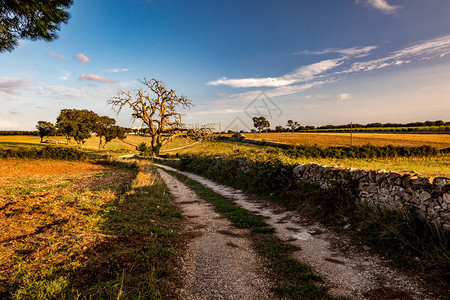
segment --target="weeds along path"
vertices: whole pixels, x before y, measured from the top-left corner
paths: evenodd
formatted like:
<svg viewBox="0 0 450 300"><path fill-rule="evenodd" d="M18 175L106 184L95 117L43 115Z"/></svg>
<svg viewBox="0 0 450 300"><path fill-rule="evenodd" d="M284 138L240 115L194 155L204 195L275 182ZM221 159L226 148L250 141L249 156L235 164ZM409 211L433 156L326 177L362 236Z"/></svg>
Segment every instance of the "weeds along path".
<svg viewBox="0 0 450 300"><path fill-rule="evenodd" d="M245 194L238 190L215 183L200 176L174 169L167 166L156 165L161 168L178 172L200 183L218 193L230 199L240 206L253 213L261 216L271 226L275 228L277 237L299 247L299 251L294 252L294 258L311 266L322 278L327 286L331 287L330 294L355 299L437 299L432 292L425 287L425 283L417 276L406 274L390 266L389 262L372 253L367 249L362 249L352 245L348 239L331 231L316 223L312 224L309 220L303 218L296 213L285 209L273 203L267 202ZM209 242L214 243L207 235L199 241L195 242L193 248L200 247L200 243L204 243L203 255L208 256L213 255L208 251L217 251L210 247L217 247ZM201 213L197 212L185 212L189 214L199 215L206 219L216 215L211 208ZM234 265L237 263L238 268L246 269L244 259L237 262L230 262ZM167 181L169 177L163 172L163 178ZM169 185L181 185L172 183ZM240 259L237 255L234 259Z"/></svg>
<svg viewBox="0 0 450 300"><path fill-rule="evenodd" d="M183 268L182 272L183 286L179 291L181 299L270 299L275 297L269 291L271 284L264 274L267 273L260 258L251 247L251 242L245 237L247 229L238 229L232 226L231 222L220 216L207 202L200 198L191 190L178 180L159 169L160 176L165 182L176 203L182 210L184 215L188 218L186 233L192 237L188 243L186 254L183 258Z"/></svg>

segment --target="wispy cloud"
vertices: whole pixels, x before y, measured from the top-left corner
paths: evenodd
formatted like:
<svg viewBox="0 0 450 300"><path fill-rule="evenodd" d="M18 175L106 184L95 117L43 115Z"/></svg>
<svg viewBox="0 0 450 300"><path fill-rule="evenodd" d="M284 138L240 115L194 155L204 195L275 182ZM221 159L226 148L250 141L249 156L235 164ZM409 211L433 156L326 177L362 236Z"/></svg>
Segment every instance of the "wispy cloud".
<svg viewBox="0 0 450 300"><path fill-rule="evenodd" d="M199 111L189 112L190 115L196 115L215 114L233 114L243 112L243 109L224 109L220 110L209 110Z"/></svg>
<svg viewBox="0 0 450 300"><path fill-rule="evenodd" d="M52 51L49 51L48 53L47 51L47 55L52 57L56 57L63 60L66 60L66 57L61 54L58 54Z"/></svg>
<svg viewBox="0 0 450 300"><path fill-rule="evenodd" d="M315 108L315 105L309 104L310 105L306 105L302 106L302 109L305 110L311 110Z"/></svg>
<svg viewBox="0 0 450 300"><path fill-rule="evenodd" d="M340 54L344 56L354 56L361 57L366 56L373 50L378 48L378 46L368 46L364 47L356 47L340 49L338 48L330 48L322 50L312 51L307 50L296 52L294 52L294 55L320 55L332 53L336 53Z"/></svg>
<svg viewBox="0 0 450 300"><path fill-rule="evenodd" d="M360 71L369 71L384 68L390 66L398 66L409 63L414 60L432 59L433 58L440 57L444 54L450 52L450 35L434 39L417 43L416 44L391 53L387 56L379 59L363 62L356 62L351 65L352 66L343 72L348 73Z"/></svg>
<svg viewBox="0 0 450 300"><path fill-rule="evenodd" d="M136 84L136 81L128 81L124 82L116 82L106 85L88 85L76 87L69 86L63 85L49 85L37 87L34 89L36 93L45 98L52 98L60 100L62 99L69 100L96 101L100 99L107 99L115 95L118 89L128 89Z"/></svg>
<svg viewBox="0 0 450 300"><path fill-rule="evenodd" d="M438 58L450 52L450 35L426 41L419 42L415 44L390 53L381 58L363 61L378 46L371 46L355 47L343 49L333 48L316 51L308 51L303 53L308 54L322 54L337 53L342 55L339 58L319 61L320 62L300 67L293 72L279 77L251 78L230 79L226 78L208 82L209 85L226 85L237 88L242 87L250 88L255 87L263 88L268 97L274 98L287 95L300 93L313 88L344 79L348 74L385 68L390 66L394 67L420 60ZM261 91L259 90L252 90L240 93L219 94L217 99L209 102L203 106L198 107L200 111L226 111L254 100ZM338 101L344 103L349 101L353 96L348 93L342 93L336 96ZM326 99L332 98L329 94ZM316 94L315 98L320 99Z"/></svg>
<svg viewBox="0 0 450 300"><path fill-rule="evenodd" d="M6 129L10 129L17 128L19 127L20 123L16 122L12 122L5 120L0 120L0 128Z"/></svg>
<svg viewBox="0 0 450 300"><path fill-rule="evenodd" d="M382 12L388 14L392 14L396 12L400 7L401 6L391 5L386 1L388 0L356 0L355 3L361 3L364 5L369 6Z"/></svg>
<svg viewBox="0 0 450 300"><path fill-rule="evenodd" d="M121 69L106 69L102 72L111 73L113 73L126 72L130 70L127 68L123 68Z"/></svg>
<svg viewBox="0 0 450 300"><path fill-rule="evenodd" d="M338 100L344 101L342 100L348 100L352 98L351 94L347 93L342 93L338 95L337 96Z"/></svg>
<svg viewBox="0 0 450 300"><path fill-rule="evenodd" d="M31 82L31 81L27 79L23 79L6 77L0 77L0 92L3 92L8 94L13 95L17 94L18 90L21 90L30 86Z"/></svg>
<svg viewBox="0 0 450 300"><path fill-rule="evenodd" d="M59 77L61 80L68 80L70 76L70 73L64 70L60 70L63 72L63 75Z"/></svg>
<svg viewBox="0 0 450 300"><path fill-rule="evenodd" d="M332 59L330 60L326 60L309 65L300 67L291 73L283 76L277 77L253 78L229 79L225 77L217 80L208 82L207 84L216 86L219 85L226 85L237 88L246 87L279 87L288 86L295 83L304 82L313 79L317 75L334 68L342 63L342 59Z"/></svg>
<svg viewBox="0 0 450 300"><path fill-rule="evenodd" d="M92 74L83 74L78 78L81 80L87 80L100 82L109 83L114 83L114 81L110 79L105 78L98 75Z"/></svg>
<svg viewBox="0 0 450 300"><path fill-rule="evenodd" d="M9 114L14 115L19 115L20 113L16 111L9 111Z"/></svg>
<svg viewBox="0 0 450 300"><path fill-rule="evenodd" d="M84 64L86 64L90 62L90 59L85 55L81 53L79 53L79 54L75 56L75 59L79 61Z"/></svg>

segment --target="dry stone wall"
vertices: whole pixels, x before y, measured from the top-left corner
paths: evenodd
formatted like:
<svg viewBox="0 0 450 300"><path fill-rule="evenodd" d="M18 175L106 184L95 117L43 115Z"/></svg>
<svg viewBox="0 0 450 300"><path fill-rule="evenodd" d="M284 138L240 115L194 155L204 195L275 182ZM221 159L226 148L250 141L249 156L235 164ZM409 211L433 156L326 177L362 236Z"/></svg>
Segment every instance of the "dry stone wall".
<svg viewBox="0 0 450 300"><path fill-rule="evenodd" d="M431 183L427 177L420 177L419 174L412 172L386 172L386 170L368 171L351 168L331 167L324 166L313 163L296 166L294 169L294 173L298 180L302 180L311 183L315 183L325 189L335 185L342 185L345 187L354 187L357 192L357 200L368 203L372 205L383 206L399 209L409 209L430 222L446 230L450 230L450 178L440 177L435 178Z"/></svg>

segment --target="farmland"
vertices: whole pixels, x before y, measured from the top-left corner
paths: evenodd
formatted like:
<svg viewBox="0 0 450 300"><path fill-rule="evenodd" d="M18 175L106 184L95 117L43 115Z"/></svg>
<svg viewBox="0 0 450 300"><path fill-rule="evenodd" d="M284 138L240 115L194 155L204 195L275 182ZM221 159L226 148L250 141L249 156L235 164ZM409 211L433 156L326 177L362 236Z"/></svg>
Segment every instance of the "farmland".
<svg viewBox="0 0 450 300"><path fill-rule="evenodd" d="M450 147L450 134L389 134L367 133L353 133L353 145L359 146L369 144L376 146L384 146L388 145L399 146L419 146L426 145L436 147L437 149L441 149ZM350 133L294 133L245 133L245 136L250 139L263 140L283 143L295 145L314 145L316 144L323 147L334 146L350 146Z"/></svg>
<svg viewBox="0 0 450 300"><path fill-rule="evenodd" d="M177 232L181 215L171 202L160 179L146 166L141 167L141 174L132 168L84 162L74 162L51 160L32 160L0 159L0 267L0 298L26 299L51 298L117 298L119 294L126 298L135 298L139 295L145 298L157 298L168 294L176 281L173 269L179 243Z"/></svg>
<svg viewBox="0 0 450 300"><path fill-rule="evenodd" d="M450 158L448 154L429 157L399 157L386 159L382 158L364 159L357 159L343 158L339 159L325 158L283 158L292 162L302 164L313 162L326 165L337 165L365 169L383 169L396 171L413 170L430 177L445 176L450 177ZM392 145L397 146L418 146L427 145L442 149L450 147L450 135L446 134L387 134L353 133L353 145L363 145L370 144L376 146ZM246 138L278 142L296 145L317 145L322 147L335 146L348 146L350 142L350 134L344 133L245 133ZM177 138L162 146L162 153L179 154L226 155L230 155L237 151L244 151L265 148L261 146L231 141L207 141L185 148L166 152L171 149L192 145L195 141L184 138ZM98 150L98 137L92 137L86 141L84 149L98 153L105 153L117 156L118 155L137 152L135 147L143 142L149 143L151 138L138 135L128 135L124 141L114 140L106 145L106 150ZM0 148L28 145L33 146L42 145L38 136L0 136ZM51 137L56 140L65 141L64 137ZM70 145L74 147L75 143Z"/></svg>

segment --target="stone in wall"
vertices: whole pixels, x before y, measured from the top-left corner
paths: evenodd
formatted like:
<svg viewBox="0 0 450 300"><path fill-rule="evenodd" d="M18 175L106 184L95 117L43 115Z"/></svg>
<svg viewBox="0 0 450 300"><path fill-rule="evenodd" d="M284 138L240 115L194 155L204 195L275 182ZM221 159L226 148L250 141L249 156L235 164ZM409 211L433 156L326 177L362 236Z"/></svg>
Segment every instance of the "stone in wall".
<svg viewBox="0 0 450 300"><path fill-rule="evenodd" d="M328 188L335 184L346 186L356 186L358 194L357 200L375 205L380 205L400 209L408 209L420 216L445 229L450 231L450 178L442 177L437 177L431 183L429 178L419 176L420 174L413 171L397 172L388 172L384 169L368 171L350 168L332 167L323 166L315 163L295 166L293 172L298 179L317 184L323 188Z"/></svg>

